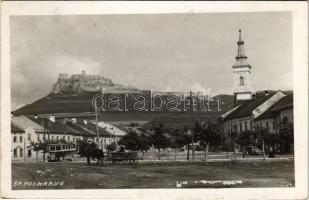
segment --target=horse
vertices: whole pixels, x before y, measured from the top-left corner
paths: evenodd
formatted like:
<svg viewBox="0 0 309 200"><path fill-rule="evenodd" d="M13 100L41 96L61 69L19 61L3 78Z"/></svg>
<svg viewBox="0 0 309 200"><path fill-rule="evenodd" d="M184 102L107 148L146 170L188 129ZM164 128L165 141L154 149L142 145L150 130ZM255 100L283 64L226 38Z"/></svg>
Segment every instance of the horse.
<svg viewBox="0 0 309 200"><path fill-rule="evenodd" d="M96 159L97 161L97 165L103 165L104 155L104 154L103 150L99 149L93 149L90 153L90 155L89 155L92 159ZM87 159L88 161L88 158Z"/></svg>
<svg viewBox="0 0 309 200"><path fill-rule="evenodd" d="M93 141L89 140L87 141L80 141L79 146L79 152L78 154L82 156L87 158L87 164L90 165L91 163L91 159L96 159L98 165L103 165L104 154L103 150L99 149L95 143Z"/></svg>

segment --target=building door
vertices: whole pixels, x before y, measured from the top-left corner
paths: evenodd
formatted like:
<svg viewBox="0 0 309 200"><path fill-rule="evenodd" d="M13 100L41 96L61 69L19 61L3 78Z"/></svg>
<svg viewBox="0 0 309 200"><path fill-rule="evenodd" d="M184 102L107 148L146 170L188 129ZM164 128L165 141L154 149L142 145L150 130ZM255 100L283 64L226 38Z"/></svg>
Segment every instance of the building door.
<svg viewBox="0 0 309 200"><path fill-rule="evenodd" d="M24 149L20 148L20 157L23 157L23 150Z"/></svg>
<svg viewBox="0 0 309 200"><path fill-rule="evenodd" d="M17 149L15 147L13 151L14 151L14 155L13 153L15 159L17 156Z"/></svg>
<svg viewBox="0 0 309 200"><path fill-rule="evenodd" d="M32 151L30 150L28 150L28 158L31 158L32 156Z"/></svg>

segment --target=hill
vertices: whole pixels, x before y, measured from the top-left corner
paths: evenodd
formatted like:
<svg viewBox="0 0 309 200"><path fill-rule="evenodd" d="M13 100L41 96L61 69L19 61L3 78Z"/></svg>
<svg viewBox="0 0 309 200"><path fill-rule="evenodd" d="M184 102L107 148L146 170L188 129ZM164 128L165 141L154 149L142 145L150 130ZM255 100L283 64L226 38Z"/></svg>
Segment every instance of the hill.
<svg viewBox="0 0 309 200"><path fill-rule="evenodd" d="M165 122L170 124L189 123L196 119L215 119L219 118L221 114L231 109L233 105L233 95L219 95L211 97L207 97L203 96L198 93L191 93L187 94L183 92L154 92L147 90L141 90L131 87L115 84L109 79L94 75L86 75L84 71L82 74L69 76L68 75L60 74L58 79L54 85L52 90L47 96L43 97L12 112L13 115L53 115L57 117L71 117L94 118L95 114L95 110L93 106L93 96L104 93L104 97L101 103L105 109L104 111L99 111L99 116L100 120L109 121L151 121L157 123ZM159 109L154 109L153 106L164 105ZM116 111L108 108L117 107ZM170 100L177 100L177 104ZM177 109L170 109L176 105ZM153 98L158 95L161 98ZM115 98L118 100L115 104ZM144 106L142 110L139 107Z"/></svg>

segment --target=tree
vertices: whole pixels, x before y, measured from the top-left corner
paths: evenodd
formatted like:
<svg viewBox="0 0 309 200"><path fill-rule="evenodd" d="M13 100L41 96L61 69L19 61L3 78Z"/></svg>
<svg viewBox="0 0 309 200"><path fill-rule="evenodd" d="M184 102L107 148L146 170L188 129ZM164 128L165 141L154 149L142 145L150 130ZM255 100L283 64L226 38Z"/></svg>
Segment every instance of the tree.
<svg viewBox="0 0 309 200"><path fill-rule="evenodd" d="M238 159L237 158L236 153L236 147L237 139L238 135L236 131L234 131L230 133L230 137L232 141L233 150L234 160Z"/></svg>
<svg viewBox="0 0 309 200"><path fill-rule="evenodd" d="M160 149L165 148L167 147L169 143L169 139L165 133L164 126L163 124L158 124L160 125L153 125L153 128L152 128L154 132L151 136L151 142L154 146L154 147L158 149L158 157L159 161L161 159L160 150Z"/></svg>
<svg viewBox="0 0 309 200"><path fill-rule="evenodd" d="M144 159L144 151L145 151L149 150L150 146L150 139L148 135L146 135L143 131L139 136L139 148L142 152L142 156Z"/></svg>
<svg viewBox="0 0 309 200"><path fill-rule="evenodd" d="M209 119L208 123L204 123L202 124L198 122L196 124L194 130L197 131L197 137L200 142L201 145L205 147L204 152L205 160L203 161L207 162L208 150L210 145L220 145L221 141L221 138L216 124L210 122L210 120Z"/></svg>
<svg viewBox="0 0 309 200"><path fill-rule="evenodd" d="M278 134L274 133L269 133L265 138L265 143L268 147L272 147L272 149L276 149L274 148L275 144L278 144L280 140L280 136Z"/></svg>
<svg viewBox="0 0 309 200"><path fill-rule="evenodd" d="M148 150L150 147L149 137L143 132L139 134L132 130L117 143L120 145L122 145L126 147L124 148L130 150L135 151L140 150L142 153L143 158L144 156L144 151Z"/></svg>
<svg viewBox="0 0 309 200"><path fill-rule="evenodd" d="M79 140L77 144L78 146L79 151L78 154L82 157L86 157L87 159L87 164L91 164L90 157L91 159L91 156L96 149L98 149L97 144L91 141Z"/></svg>
<svg viewBox="0 0 309 200"><path fill-rule="evenodd" d="M293 123L291 123L289 122L287 117L283 117L281 121L280 119L279 129L280 141L280 146L281 152L290 152L290 144L293 144L294 140L294 136Z"/></svg>
<svg viewBox="0 0 309 200"><path fill-rule="evenodd" d="M248 130L246 131L244 131L240 133L237 137L237 143L241 145L242 145L243 149L243 158L245 158L248 145L252 143L253 138L253 134L252 131Z"/></svg>
<svg viewBox="0 0 309 200"><path fill-rule="evenodd" d="M106 146L106 148L109 152L110 151L115 151L117 146L115 142L113 142L109 144Z"/></svg>
<svg viewBox="0 0 309 200"><path fill-rule="evenodd" d="M44 143L40 141L36 143L32 143L32 145L31 145L33 149L36 153L36 161L38 161L38 152L40 151L44 152L42 153L44 154L48 152L47 149L48 146L47 142ZM45 162L45 157L43 157L43 162Z"/></svg>
<svg viewBox="0 0 309 200"><path fill-rule="evenodd" d="M265 154L265 140L267 137L269 133L269 129L265 127L255 127L254 133L255 137L256 138L262 142L262 143L263 159L265 160L266 159Z"/></svg>
<svg viewBox="0 0 309 200"><path fill-rule="evenodd" d="M134 151L136 151L140 149L140 141L139 141L140 139L138 135L135 131L131 131L123 137L118 143L120 145L124 145L126 149Z"/></svg>
<svg viewBox="0 0 309 200"><path fill-rule="evenodd" d="M185 130L177 129L175 129L170 133L171 137L170 145L173 149L174 147L175 156L175 160L177 160L177 149L178 149L190 143L190 136L186 134L184 134ZM189 148L188 149L189 151Z"/></svg>
<svg viewBox="0 0 309 200"><path fill-rule="evenodd" d="M188 126L184 126L182 130L179 131L183 134L181 134L179 138L178 136L177 142L180 144L178 145L187 146L187 160L189 160L190 156L190 145L192 141L192 136L189 132L189 128Z"/></svg>

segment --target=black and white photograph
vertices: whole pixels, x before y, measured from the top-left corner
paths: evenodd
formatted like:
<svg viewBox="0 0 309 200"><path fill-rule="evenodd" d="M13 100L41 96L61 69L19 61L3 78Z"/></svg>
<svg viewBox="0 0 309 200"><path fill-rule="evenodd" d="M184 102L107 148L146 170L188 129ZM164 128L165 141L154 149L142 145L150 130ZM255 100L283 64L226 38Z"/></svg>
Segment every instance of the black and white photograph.
<svg viewBox="0 0 309 200"><path fill-rule="evenodd" d="M45 15L43 7L41 14L10 15L7 26L9 41L6 47L9 53L5 79L10 95L7 108L9 118L4 119L8 125L5 136L1 128L2 145L6 149L10 172L7 188L13 192L32 191L56 191L97 189L103 192L109 189L176 189L176 191L221 189L228 190L258 188L278 189L296 191L298 171L296 161L298 154L307 150L307 146L301 146L298 140L307 140L307 125L299 122L307 119L307 102L299 103L299 91L307 88L307 82L297 83L306 77L306 59L300 60L301 65L295 66L295 57L298 51L295 45L295 10L284 10L201 12L171 12L62 14L61 8L55 8L55 13ZM294 111L303 106L302 113ZM307 51L306 43L301 48ZM307 94L307 89L301 97Z"/></svg>

